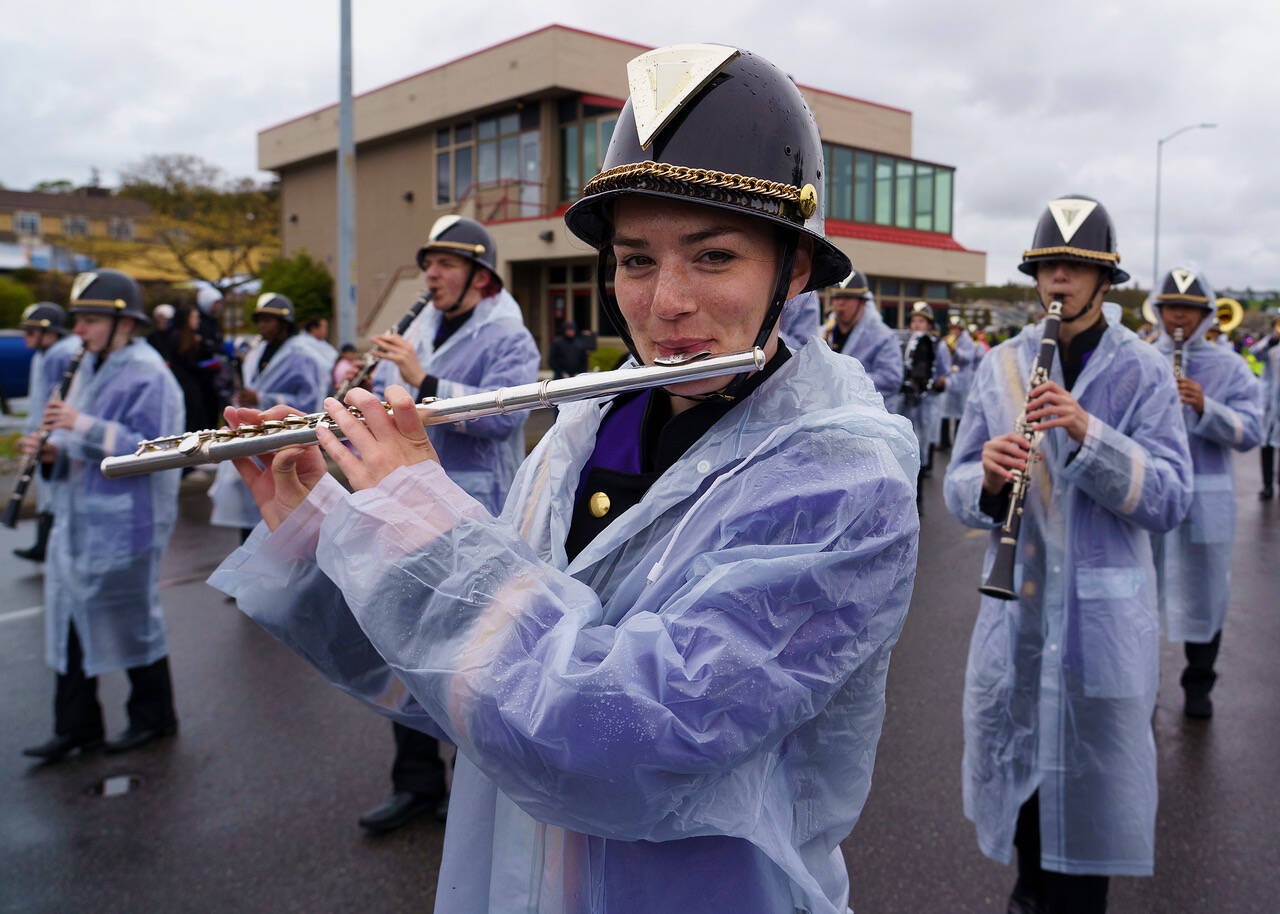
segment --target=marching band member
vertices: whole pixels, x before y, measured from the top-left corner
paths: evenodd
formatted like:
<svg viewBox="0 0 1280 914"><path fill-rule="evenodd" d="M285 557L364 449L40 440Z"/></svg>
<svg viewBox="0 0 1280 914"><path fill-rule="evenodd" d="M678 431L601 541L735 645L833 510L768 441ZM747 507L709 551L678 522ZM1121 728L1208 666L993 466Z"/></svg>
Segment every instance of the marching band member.
<svg viewBox="0 0 1280 914"><path fill-rule="evenodd" d="M1178 357L1183 377L1176 377L1194 470L1194 493L1190 511L1183 523L1167 533L1153 535L1160 610L1169 640L1183 642L1187 665L1180 680L1185 694L1184 712L1192 718L1209 718L1213 711L1209 694L1216 679L1214 667L1229 602L1230 561L1235 529L1235 501L1232 450L1245 451L1258 445L1261 427L1261 386L1242 358L1205 338L1208 329L1218 327L1213 290L1204 276L1179 267L1167 274L1153 301L1161 322L1157 348L1168 359L1175 359L1174 331L1181 330L1183 340Z"/></svg>
<svg viewBox="0 0 1280 914"><path fill-rule="evenodd" d="M1277 448L1280 448L1280 344L1280 317L1277 316L1271 333L1258 340L1250 349L1253 356L1263 363L1264 407L1261 440L1262 489L1258 496L1264 500L1270 500L1274 495L1273 481L1276 470Z"/></svg>
<svg viewBox="0 0 1280 914"><path fill-rule="evenodd" d="M1053 359L1050 381L1028 392L1023 388L1039 348L1044 325L1031 325L986 355L977 373L943 489L948 508L963 524L992 531L983 576L993 561L1008 503L1010 470L1027 468L1027 443L1014 424L1022 415L1044 433L1031 473L1018 542L1013 602L983 596L969 651L964 698L963 800L983 853L1006 864L1017 847L1019 876L1008 910L1084 914L1105 911L1108 876L1152 874L1157 784L1151 723L1158 677L1159 628L1150 534L1175 529L1190 505L1192 468L1176 387L1167 361L1132 332L1104 318L1101 299L1111 284L1125 281L1110 216L1091 198L1071 196L1049 202L1019 269L1035 278L1041 303L1063 295L1058 356Z"/></svg>
<svg viewBox="0 0 1280 914"><path fill-rule="evenodd" d="M77 336L68 333L66 312L53 302L39 302L24 310L19 326L24 333L24 342L33 352L29 370L27 419L23 427L24 435L35 435L39 430L45 404L57 389L61 379L81 343ZM37 487L37 529L35 542L28 549L13 549L14 556L41 563L45 560L47 543L53 522L49 480L32 478Z"/></svg>
<svg viewBox="0 0 1280 914"><path fill-rule="evenodd" d="M817 291L809 291L790 299L785 303L779 323L779 334L782 341L791 351L799 351L811 338L821 335L821 303Z"/></svg>
<svg viewBox="0 0 1280 914"><path fill-rule="evenodd" d="M263 408L283 404L309 413L318 410L328 390L328 369L317 355L312 338L298 332L293 305L288 298L277 293L263 292L256 302L253 318L261 338L245 357L241 368L242 386L235 396L237 406ZM218 466L209 494L213 504L210 522L214 525L240 529L242 543L261 518L251 494L231 465L223 464Z"/></svg>
<svg viewBox="0 0 1280 914"><path fill-rule="evenodd" d="M137 335L149 325L137 283L122 272L105 270L79 274L72 287L69 307L76 335L87 349L66 400L48 403L42 426L54 430L42 459L54 463L53 523L45 578L46 661L57 671L53 739L23 750L25 755L55 762L75 750L87 751L103 745L103 716L97 697L98 674L125 669L132 687L127 703L128 729L105 746L109 752L124 752L177 732L164 623L158 596L159 565L175 521L180 473L175 470L126 479L106 480L98 469L103 457L132 453L142 440L180 433L184 427L182 391L157 352ZM34 450L36 436L27 436L23 447Z"/></svg>
<svg viewBox="0 0 1280 914"><path fill-rule="evenodd" d="M945 391L950 368L949 353L945 345L940 345L934 333L936 316L926 302L915 302L909 319L910 334L904 354L904 379L902 384L899 411L911 421L918 443L922 459L917 486L917 502L919 502L919 481L931 474L934 447L938 444L941 421L939 395Z"/></svg>
<svg viewBox="0 0 1280 914"><path fill-rule="evenodd" d="M977 358L973 339L959 316L953 315L950 319L946 346L951 363L945 391L940 399L941 439L944 447L949 447L954 439L955 427L962 417Z"/></svg>
<svg viewBox="0 0 1280 914"><path fill-rule="evenodd" d="M886 669L910 599L919 533L912 488L918 453L906 423L886 413L862 367L814 339L795 355L778 342L777 317L787 297L833 284L849 273L849 261L823 235L820 139L812 115L787 74L755 55L723 46L694 45L652 50L630 63L632 95L622 109L601 172L565 216L571 231L600 250L599 293L637 361L764 348L768 367L747 377L690 382L601 402L570 402L522 467L498 519L443 472L402 388L388 388L395 416L377 411L361 429L335 400L327 404L359 451L358 457L321 432L321 442L343 465L357 491L349 495L326 476L315 448L278 452L265 473L242 461L267 522L213 577L247 612L313 662L336 684L411 725L447 735L459 749L436 911L643 912L683 908L705 912L846 911L850 886L839 843L855 824L867 793L883 716ZM373 396L355 390L351 403L372 408Z"/></svg>
<svg viewBox="0 0 1280 914"><path fill-rule="evenodd" d="M883 322L864 274L855 269L830 291L830 299L835 321L827 335L827 340L834 351L854 357L862 364L890 411L895 411L903 377L902 351L892 330Z"/></svg>
<svg viewBox="0 0 1280 914"><path fill-rule="evenodd" d="M372 376L372 392L380 398L390 384L400 384L420 397L451 397L534 382L541 360L537 345L524 323L520 306L505 288L497 270L496 243L479 221L449 215L437 221L416 256L432 305L421 312L402 337L391 333L371 337L384 355ZM449 478L493 515L499 514L517 468L525 457L524 412L518 412L457 424L432 426L427 435ZM379 833L398 828L427 810L445 814L445 769L436 739L431 735L393 721L396 750L392 768L392 793L384 802L366 812L358 822L370 832Z"/></svg>

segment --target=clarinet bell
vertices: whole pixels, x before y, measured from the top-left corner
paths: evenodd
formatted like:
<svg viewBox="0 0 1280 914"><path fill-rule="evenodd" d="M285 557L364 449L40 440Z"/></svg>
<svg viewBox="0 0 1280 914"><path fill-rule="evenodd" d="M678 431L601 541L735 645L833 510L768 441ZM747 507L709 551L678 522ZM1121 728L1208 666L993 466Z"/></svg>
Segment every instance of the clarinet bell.
<svg viewBox="0 0 1280 914"><path fill-rule="evenodd" d="M1016 553L1016 543L1007 543L1002 541L987 579L979 588L980 593L999 599L1009 601L1017 599L1017 595L1014 589L1014 568Z"/></svg>

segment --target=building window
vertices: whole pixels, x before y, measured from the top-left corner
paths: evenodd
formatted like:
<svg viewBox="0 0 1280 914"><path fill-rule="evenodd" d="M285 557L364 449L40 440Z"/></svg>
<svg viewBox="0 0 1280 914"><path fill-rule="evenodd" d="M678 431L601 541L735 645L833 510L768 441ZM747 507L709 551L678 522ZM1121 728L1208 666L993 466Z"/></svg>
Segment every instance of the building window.
<svg viewBox="0 0 1280 914"><path fill-rule="evenodd" d="M88 235L88 227L86 218L79 215L71 215L62 217L62 234L68 237L82 237Z"/></svg>
<svg viewBox="0 0 1280 914"><path fill-rule="evenodd" d="M20 211L15 213L13 219L14 229L17 235L36 236L40 235L40 214L33 212L24 212Z"/></svg>
<svg viewBox="0 0 1280 914"><path fill-rule="evenodd" d="M944 167L823 143L823 166L826 177L826 215L830 218L950 234L953 170Z"/></svg>
<svg viewBox="0 0 1280 914"><path fill-rule="evenodd" d="M478 189L506 185L521 185L518 193L491 215L495 218L541 214L540 108L536 103L488 117L436 130L436 204L446 205L465 199Z"/></svg>
<svg viewBox="0 0 1280 914"><path fill-rule="evenodd" d="M915 207L914 228L918 230L933 231L933 212L934 198L933 189L934 171L931 166L916 164L915 191Z"/></svg>
<svg viewBox="0 0 1280 914"><path fill-rule="evenodd" d="M111 239L119 241L133 241L134 231L132 220L124 217L110 217L108 224L108 234Z"/></svg>
<svg viewBox="0 0 1280 914"><path fill-rule="evenodd" d="M935 175L934 186L934 230L941 233L950 234L952 230L952 171L938 168Z"/></svg>
<svg viewBox="0 0 1280 914"><path fill-rule="evenodd" d="M894 164L893 159L882 156L876 156L874 220L877 225L888 225L892 224L893 198L893 174Z"/></svg>
<svg viewBox="0 0 1280 914"><path fill-rule="evenodd" d="M558 114L561 125L561 176L560 197L562 201L576 200L584 184L599 173L617 120L618 109L581 102L577 97L569 97L561 100L558 106Z"/></svg>
<svg viewBox="0 0 1280 914"><path fill-rule="evenodd" d="M938 300L944 300L949 298L949 286L945 283L932 283L924 285L925 299Z"/></svg>
<svg viewBox="0 0 1280 914"><path fill-rule="evenodd" d="M910 228L912 224L912 198L914 171L914 165L910 162L900 160L896 161L896 192L894 225L900 228Z"/></svg>
<svg viewBox="0 0 1280 914"><path fill-rule="evenodd" d="M866 152L856 153L854 203L855 209L854 218L857 222L872 223L874 194L873 173L874 156Z"/></svg>

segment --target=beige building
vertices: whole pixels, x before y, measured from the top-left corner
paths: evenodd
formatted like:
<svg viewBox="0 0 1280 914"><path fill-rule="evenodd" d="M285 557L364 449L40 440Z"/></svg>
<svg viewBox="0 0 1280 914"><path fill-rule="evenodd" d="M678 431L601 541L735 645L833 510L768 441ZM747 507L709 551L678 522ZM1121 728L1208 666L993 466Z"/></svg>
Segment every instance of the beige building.
<svg viewBox="0 0 1280 914"><path fill-rule="evenodd" d="M362 337L394 324L421 290L421 277L413 263L415 251L438 216L456 213L483 221L495 236L503 278L524 309L527 324L545 350L564 319L595 330L606 344L612 331L597 304L593 278L594 251L568 233L560 216L598 169L626 93L625 64L646 46L552 25L360 95L354 102L358 332ZM871 278L890 324L898 324L900 306L922 298L945 306L953 282L984 282L986 254L964 248L953 236L954 168L911 158L912 116L909 111L802 86L822 130L828 177L827 232ZM336 253L336 158L338 109L335 104L259 132L258 167L280 175L284 253L305 249L334 268Z"/></svg>

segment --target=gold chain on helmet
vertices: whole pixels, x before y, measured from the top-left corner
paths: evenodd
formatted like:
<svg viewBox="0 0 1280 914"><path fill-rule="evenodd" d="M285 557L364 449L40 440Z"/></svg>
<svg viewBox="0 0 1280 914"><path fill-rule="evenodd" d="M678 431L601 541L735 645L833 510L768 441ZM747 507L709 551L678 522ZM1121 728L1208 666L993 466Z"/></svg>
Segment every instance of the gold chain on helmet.
<svg viewBox="0 0 1280 914"><path fill-rule="evenodd" d="M612 190L638 187L641 178L654 178L676 184L719 188L778 200L796 206L804 218L811 216L816 209L817 199L814 187L807 184L802 188L778 182L742 175L651 161L644 161L620 166L601 173L588 182L583 191L584 196Z"/></svg>
<svg viewBox="0 0 1280 914"><path fill-rule="evenodd" d="M1091 259L1117 263L1121 262L1119 253L1103 252L1069 246L1057 246L1053 247L1028 250L1023 252L1023 259L1034 257L1075 256Z"/></svg>

